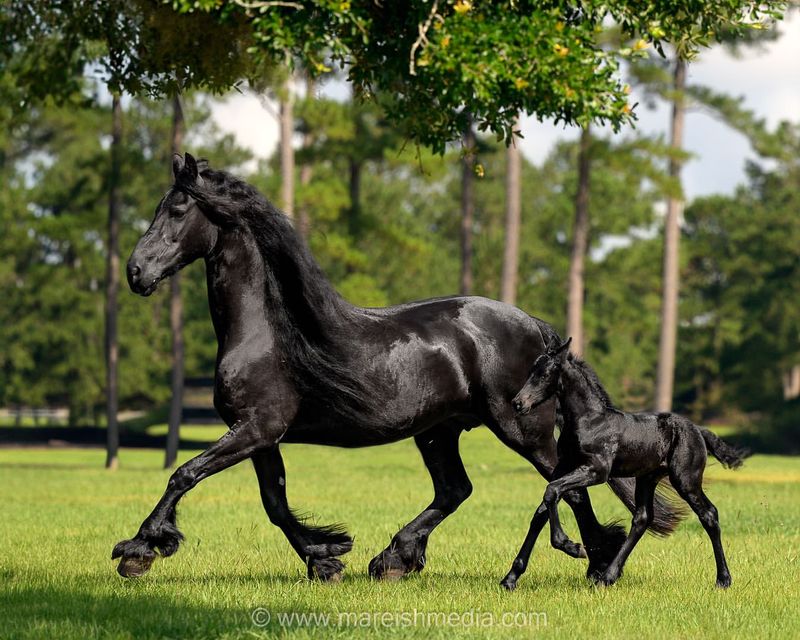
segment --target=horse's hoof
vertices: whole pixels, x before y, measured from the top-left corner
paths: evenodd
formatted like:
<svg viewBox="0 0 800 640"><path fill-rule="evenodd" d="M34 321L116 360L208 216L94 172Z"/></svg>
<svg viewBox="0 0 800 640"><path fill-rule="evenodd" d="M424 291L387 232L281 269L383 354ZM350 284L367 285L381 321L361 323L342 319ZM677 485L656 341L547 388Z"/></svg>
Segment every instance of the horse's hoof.
<svg viewBox="0 0 800 640"><path fill-rule="evenodd" d="M308 578L314 580L322 582L333 583L341 582L342 578L342 574L345 566L344 563L336 558L325 558L323 559L310 559L308 566Z"/></svg>
<svg viewBox="0 0 800 640"><path fill-rule="evenodd" d="M716 587L722 589L726 589L731 586L732 582L730 575L725 576L721 576L717 578L716 583Z"/></svg>
<svg viewBox="0 0 800 640"><path fill-rule="evenodd" d="M378 577L384 581L393 582L398 581L405 577L409 572L402 569L396 568L388 568Z"/></svg>
<svg viewBox="0 0 800 640"><path fill-rule="evenodd" d="M615 576L605 573L593 579L594 585L602 587L609 587L615 584L618 580L620 576Z"/></svg>
<svg viewBox="0 0 800 640"><path fill-rule="evenodd" d="M118 564L117 571L119 575L125 578L137 578L142 576L149 571L154 561L154 557L123 557Z"/></svg>

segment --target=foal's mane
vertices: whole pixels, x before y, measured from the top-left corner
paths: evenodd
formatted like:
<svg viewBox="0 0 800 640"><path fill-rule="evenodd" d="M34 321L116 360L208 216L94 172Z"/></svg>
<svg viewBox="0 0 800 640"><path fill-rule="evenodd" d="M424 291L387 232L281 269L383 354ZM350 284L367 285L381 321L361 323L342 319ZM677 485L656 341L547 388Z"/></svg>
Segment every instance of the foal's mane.
<svg viewBox="0 0 800 640"><path fill-rule="evenodd" d="M366 380L358 377L346 366L345 345L357 310L338 294L287 217L252 186L226 172L204 168L201 173L202 184L193 185L191 192L210 213L223 218L225 224L244 227L252 234L265 267L265 302L270 318L275 324L276 337L291 376L304 400L321 403L347 419L362 419L371 402Z"/></svg>
<svg viewBox="0 0 800 640"><path fill-rule="evenodd" d="M600 381L595 371L587 362L572 354L569 353L568 360L576 370L580 372L590 390L602 403L605 408L616 410L610 397Z"/></svg>

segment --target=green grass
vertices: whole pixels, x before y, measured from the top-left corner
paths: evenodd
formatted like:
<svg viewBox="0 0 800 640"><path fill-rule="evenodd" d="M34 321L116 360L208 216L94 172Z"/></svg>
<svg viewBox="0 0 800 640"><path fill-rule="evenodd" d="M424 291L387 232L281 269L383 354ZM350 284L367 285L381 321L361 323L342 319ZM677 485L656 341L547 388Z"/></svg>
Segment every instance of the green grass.
<svg viewBox="0 0 800 640"><path fill-rule="evenodd" d="M100 450L0 449L0 638L204 638L303 637L364 635L409 637L678 638L702 635L708 638L797 637L800 633L798 553L800 546L800 459L756 456L738 473L710 464L708 492L719 508L734 584L726 593L714 589L714 564L709 542L695 518L687 521L671 539L645 538L631 557L624 578L610 590L591 587L583 577L585 564L552 550L545 539L535 551L530 569L514 593L505 593L496 585L509 566L545 484L524 461L504 448L484 429L465 434L461 445L475 493L431 538L425 572L398 583L374 583L365 576L368 560L430 499L430 481L411 442L381 448L345 451L321 447L285 446L290 505L314 513L320 522L344 521L357 540L341 584L319 584L306 581L303 567L282 535L264 517L253 472L247 463L204 481L182 502L179 522L187 538L177 556L157 561L149 575L134 582L118 577L109 556L115 541L132 536L164 487L168 474L159 468L162 452L123 450L119 472L103 471ZM627 518L625 510L603 486L593 491L594 505L603 518ZM281 628L278 615L291 612L330 615L328 628L294 622ZM525 625L502 627L503 614L524 616L528 612L546 614ZM266 628L253 625L250 612L259 607L272 612ZM359 629L339 623L339 613L358 614ZM575 524L563 509L565 525L575 534ZM490 614L499 624L482 627ZM363 612L387 612L369 620Z"/></svg>

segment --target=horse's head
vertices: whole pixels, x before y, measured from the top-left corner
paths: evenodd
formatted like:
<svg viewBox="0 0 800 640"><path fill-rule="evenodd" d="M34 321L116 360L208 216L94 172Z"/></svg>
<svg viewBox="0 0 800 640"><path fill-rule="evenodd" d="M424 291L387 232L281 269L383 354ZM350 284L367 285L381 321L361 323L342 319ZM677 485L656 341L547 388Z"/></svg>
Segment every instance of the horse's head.
<svg viewBox="0 0 800 640"><path fill-rule="evenodd" d="M563 343L550 348L535 361L531 372L523 387L512 400L512 405L517 412L524 415L553 396L557 391L562 370L568 354L568 347L571 342L571 337Z"/></svg>
<svg viewBox="0 0 800 640"><path fill-rule="evenodd" d="M208 254L216 244L219 228L202 211L196 199L188 194L202 187L203 179L198 169L198 162L187 152L184 158L176 153L173 158L174 185L169 189L157 207L153 221L147 231L139 240L127 264L127 277L131 290L146 297L154 292L159 282L175 273L188 264Z"/></svg>

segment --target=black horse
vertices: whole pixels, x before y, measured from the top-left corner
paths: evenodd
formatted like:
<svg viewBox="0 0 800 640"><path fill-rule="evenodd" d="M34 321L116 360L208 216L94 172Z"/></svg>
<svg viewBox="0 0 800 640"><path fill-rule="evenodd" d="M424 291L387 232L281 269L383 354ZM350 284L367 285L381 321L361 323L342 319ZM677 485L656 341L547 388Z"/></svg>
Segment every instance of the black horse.
<svg viewBox="0 0 800 640"><path fill-rule="evenodd" d="M655 492L660 481L668 476L671 484L696 514L711 540L716 562L716 585L724 589L731 585L731 578L722 547L717 510L702 489L703 474L709 452L726 467L739 468L747 453L726 443L710 431L700 428L687 419L671 413L627 413L615 409L594 371L583 361L568 354L568 340L538 357L528 380L512 402L521 416L556 396L564 416L564 424L558 442L558 462L554 475L556 479L548 484L543 501L533 517L528 535L504 583L511 589L524 571L533 546L545 520L549 517L552 546L570 553L578 546L567 537L560 524L557 507L560 498L568 492L607 482L611 477L636 477L636 507L629 536L610 565L594 579L601 585L613 585L621 576L626 560L652 521Z"/></svg>
<svg viewBox="0 0 800 640"><path fill-rule="evenodd" d="M440 298L382 309L362 309L349 304L337 294L288 220L251 186L225 172L212 170L188 154L174 157L175 183L156 207L154 221L135 247L126 270L132 291L149 296L162 280L198 258L205 259L210 310L218 342L214 403L230 430L215 444L174 471L164 494L133 539L117 543L111 558L121 558L117 571L125 577L140 576L149 569L158 551L163 557L175 553L183 537L175 525L178 500L204 478L249 458L253 461L266 514L282 530L307 567L310 578L338 580L344 565L337 557L351 550L352 540L341 527L312 527L300 521L287 505L284 467L278 445L284 441L355 447L383 444L413 437L433 480L434 500L393 538L390 545L369 563L371 576L393 578L423 569L429 533L471 494L471 485L458 453L460 433L484 423L507 445L530 461L548 479L557 461L554 436L554 402L545 403L527 416L516 415L509 402L526 378L529 365L557 335L551 327L514 307L478 297ZM597 522L585 490L565 496L575 513L593 572L604 569L624 540L624 530ZM667 533L678 523L668 504L657 504L654 529ZM609 485L631 509L633 505L633 485L616 479Z"/></svg>

